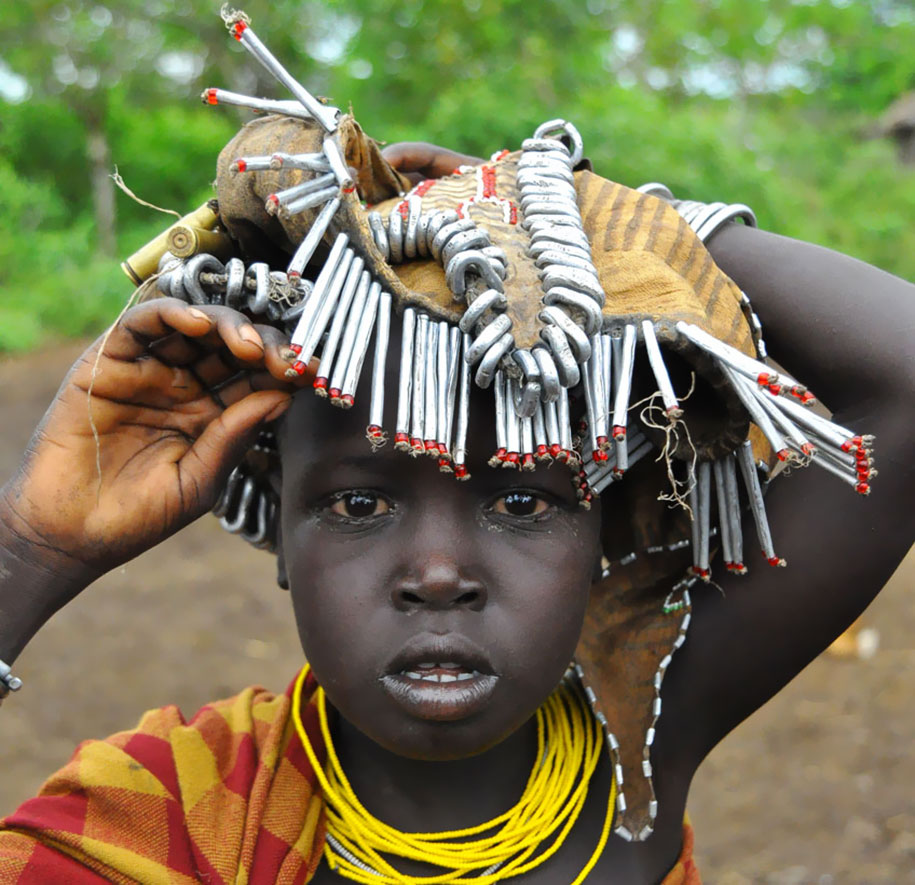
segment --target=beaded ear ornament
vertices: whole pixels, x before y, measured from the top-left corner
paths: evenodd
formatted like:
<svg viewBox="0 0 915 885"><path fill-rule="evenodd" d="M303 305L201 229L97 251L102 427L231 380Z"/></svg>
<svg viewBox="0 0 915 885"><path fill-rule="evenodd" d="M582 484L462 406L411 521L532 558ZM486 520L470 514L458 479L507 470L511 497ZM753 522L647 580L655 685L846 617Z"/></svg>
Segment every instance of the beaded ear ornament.
<svg viewBox="0 0 915 885"><path fill-rule="evenodd" d="M371 366L366 435L370 444L436 458L442 471L467 480L467 447L488 435L469 426L471 386L493 391L495 441L490 466L526 470L557 460L569 466L583 507L648 456L666 463L676 497L691 513L692 574L664 601L663 612L684 612L680 626L657 637L672 652L682 644L689 621L689 585L709 578L715 534L728 572L744 574L743 507L750 511L764 557L770 565L785 565L774 549L757 466L769 459L791 465L817 464L866 495L873 475L869 437L861 436L810 409L815 398L802 384L768 364L761 326L745 294L719 270L702 244L722 225L738 218L756 226L748 206L677 201L663 185L650 184L634 190L591 173L577 128L563 119L545 121L516 151L500 150L488 162L413 186L389 166L352 117L314 98L260 41L243 12L222 10L229 31L294 97L284 102L208 88L201 97L209 105L237 105L266 115L245 126L219 156L216 207L200 211L165 233L153 260L132 258L124 265L137 284L156 270L159 291L196 303L223 303L286 329L297 357L289 371L301 374L316 359L315 392L340 408L353 408L364 369ZM229 479L214 509L225 528L263 549L274 549L279 502L262 469L276 450L267 432ZM648 837L656 815L649 752L660 705L660 687L670 654L656 668L643 757L637 764L620 756L618 738L607 728L619 788L616 833L631 840ZM622 768L639 764L651 795L636 787L639 810L627 809ZM392 323L401 323L396 390L385 389ZM602 724L609 701L588 691ZM639 400L635 380L647 378L649 396Z"/></svg>

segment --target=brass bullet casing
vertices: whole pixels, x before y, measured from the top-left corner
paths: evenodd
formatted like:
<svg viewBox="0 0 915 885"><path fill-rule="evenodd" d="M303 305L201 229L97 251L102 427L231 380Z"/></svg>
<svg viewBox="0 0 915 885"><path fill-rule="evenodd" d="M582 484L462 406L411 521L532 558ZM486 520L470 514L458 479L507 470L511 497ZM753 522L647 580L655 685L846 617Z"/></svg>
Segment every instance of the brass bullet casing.
<svg viewBox="0 0 915 885"><path fill-rule="evenodd" d="M177 224L168 230L166 249L178 258L187 258L200 253L207 253L224 260L232 256L233 244L231 238L222 230L208 230L186 224Z"/></svg>
<svg viewBox="0 0 915 885"><path fill-rule="evenodd" d="M168 248L168 240L172 230L180 225L203 231L212 231L219 220L213 201L209 201L180 219L122 262L121 267L135 285L139 285L157 271L159 261Z"/></svg>

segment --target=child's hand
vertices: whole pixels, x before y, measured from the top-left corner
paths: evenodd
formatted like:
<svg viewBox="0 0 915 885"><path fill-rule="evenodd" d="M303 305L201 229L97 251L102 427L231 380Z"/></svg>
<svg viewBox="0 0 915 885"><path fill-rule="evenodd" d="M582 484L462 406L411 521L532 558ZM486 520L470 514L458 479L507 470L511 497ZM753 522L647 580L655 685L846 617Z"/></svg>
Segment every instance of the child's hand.
<svg viewBox="0 0 915 885"><path fill-rule="evenodd" d="M31 440L20 469L0 495L0 517L26 544L33 545L43 564L64 577L84 569L89 580L148 549L210 509L228 474L265 423L276 418L289 406L294 385L284 376L290 365L287 341L281 332L269 326L253 326L243 314L222 306L190 307L177 299L161 298L134 307L123 316L106 341L92 381L101 339L76 362Z"/></svg>
<svg viewBox="0 0 915 885"><path fill-rule="evenodd" d="M427 142L402 142L389 145L382 152L383 157L399 172L407 177L415 184L424 179L438 178L451 174L459 165L478 165L484 162L482 159L459 153Z"/></svg>

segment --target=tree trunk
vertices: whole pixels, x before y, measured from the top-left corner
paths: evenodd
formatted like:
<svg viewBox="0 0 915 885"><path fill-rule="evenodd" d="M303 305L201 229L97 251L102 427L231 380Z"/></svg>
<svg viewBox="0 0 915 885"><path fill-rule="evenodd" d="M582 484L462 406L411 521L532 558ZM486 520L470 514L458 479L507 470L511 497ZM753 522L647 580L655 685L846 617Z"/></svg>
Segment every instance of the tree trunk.
<svg viewBox="0 0 915 885"><path fill-rule="evenodd" d="M110 149L106 135L101 127L90 127L87 138L87 148L90 164L90 179L97 233L97 246L99 254L105 257L115 257L117 248L116 237L116 197L114 183L110 176L112 170Z"/></svg>

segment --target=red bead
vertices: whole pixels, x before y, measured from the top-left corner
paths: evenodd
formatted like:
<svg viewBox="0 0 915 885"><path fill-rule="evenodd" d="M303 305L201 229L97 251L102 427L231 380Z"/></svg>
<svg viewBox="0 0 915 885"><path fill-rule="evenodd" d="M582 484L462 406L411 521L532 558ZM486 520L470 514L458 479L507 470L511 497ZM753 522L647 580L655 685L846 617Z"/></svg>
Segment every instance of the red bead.
<svg viewBox="0 0 915 885"><path fill-rule="evenodd" d="M355 192L356 188L354 184L353 186L347 187L342 189L343 193L348 194Z"/></svg>
<svg viewBox="0 0 915 885"><path fill-rule="evenodd" d="M523 459L522 466L528 466L535 467L533 455L530 453L525 453Z"/></svg>
<svg viewBox="0 0 915 885"><path fill-rule="evenodd" d="M772 557L767 557L767 561L770 566L776 567L785 565L785 560L777 556Z"/></svg>
<svg viewBox="0 0 915 885"><path fill-rule="evenodd" d="M816 398L814 394L808 391L804 391L800 396L800 399L803 404L811 404L815 402Z"/></svg>
<svg viewBox="0 0 915 885"><path fill-rule="evenodd" d="M237 40L241 41L242 35L247 28L247 24L243 21L239 21L234 24L233 33Z"/></svg>
<svg viewBox="0 0 915 885"><path fill-rule="evenodd" d="M448 473L452 472L451 461L447 458L438 458L438 465L440 472L444 472Z"/></svg>
<svg viewBox="0 0 915 885"><path fill-rule="evenodd" d="M398 210L403 220L406 221L409 215L409 203L404 199L398 206Z"/></svg>
<svg viewBox="0 0 915 885"><path fill-rule="evenodd" d="M542 458L547 457L549 453L546 445L542 444L537 446L536 452L537 458Z"/></svg>
<svg viewBox="0 0 915 885"><path fill-rule="evenodd" d="M300 354L302 350L302 345L298 344L290 344L290 348L296 355Z"/></svg>
<svg viewBox="0 0 915 885"><path fill-rule="evenodd" d="M868 495L870 492L870 487L868 483L863 481L858 483L855 487L856 491L860 494L864 495Z"/></svg>
<svg viewBox="0 0 915 885"><path fill-rule="evenodd" d="M329 396L332 400L336 400L340 398L341 394L340 389L332 388L328 392Z"/></svg>
<svg viewBox="0 0 915 885"><path fill-rule="evenodd" d="M626 437L626 428L622 426L614 425L611 432L613 437L616 441L623 441Z"/></svg>
<svg viewBox="0 0 915 885"><path fill-rule="evenodd" d="M769 384L768 387L769 392L774 395L777 396L782 392L782 386L778 384Z"/></svg>
<svg viewBox="0 0 915 885"><path fill-rule="evenodd" d="M596 440L598 447L603 451L608 445L608 437L604 436L598 436Z"/></svg>
<svg viewBox="0 0 915 885"><path fill-rule="evenodd" d="M790 453L788 449L782 449L777 452L776 455L779 461L786 461L789 457Z"/></svg>
<svg viewBox="0 0 915 885"><path fill-rule="evenodd" d="M326 389L328 381L328 379L324 377L316 377L313 383L313 387L316 389Z"/></svg>
<svg viewBox="0 0 915 885"><path fill-rule="evenodd" d="M297 361L292 364L292 369L299 375L303 375L307 368L307 364L301 361Z"/></svg>
<svg viewBox="0 0 915 885"><path fill-rule="evenodd" d="M805 443L801 446L801 450L805 455L810 456L814 455L817 449L815 445L811 443Z"/></svg>
<svg viewBox="0 0 915 885"><path fill-rule="evenodd" d="M508 462L515 465L519 464L520 458L520 454L517 452L509 452L504 459Z"/></svg>
<svg viewBox="0 0 915 885"><path fill-rule="evenodd" d="M348 407L352 407L354 403L354 397L348 393L347 395L343 395L340 399L342 403Z"/></svg>
<svg viewBox="0 0 915 885"><path fill-rule="evenodd" d="M214 105L218 104L217 91L215 88L208 88L206 91L206 97L209 104Z"/></svg>
<svg viewBox="0 0 915 885"><path fill-rule="evenodd" d="M469 477L466 466L463 464L459 464L455 466L454 471L455 478L461 480L465 479Z"/></svg>
<svg viewBox="0 0 915 885"><path fill-rule="evenodd" d="M549 453L554 459L559 458L562 450L560 444L552 444L549 448Z"/></svg>
<svg viewBox="0 0 915 885"><path fill-rule="evenodd" d="M408 433L400 432L395 434L395 444L405 443L409 444L409 438Z"/></svg>
<svg viewBox="0 0 915 885"><path fill-rule="evenodd" d="M425 179L418 184L414 189L412 193L416 196L423 197L436 182L434 179Z"/></svg>
<svg viewBox="0 0 915 885"><path fill-rule="evenodd" d="M242 159L238 159L235 164L238 172L242 172L246 171L247 167L246 161Z"/></svg>
<svg viewBox="0 0 915 885"><path fill-rule="evenodd" d="M437 443L433 440L424 440L424 450L427 452L437 452Z"/></svg>
<svg viewBox="0 0 915 885"><path fill-rule="evenodd" d="M771 376L768 372L761 372L757 377L757 383L761 386L765 387L772 383L770 380Z"/></svg>
<svg viewBox="0 0 915 885"><path fill-rule="evenodd" d="M367 434L374 438L379 438L383 436L383 432L381 427L377 425L370 425L367 429Z"/></svg>
<svg viewBox="0 0 915 885"><path fill-rule="evenodd" d="M518 220L518 211L516 205L511 201L509 212L509 223L513 225L517 224Z"/></svg>

